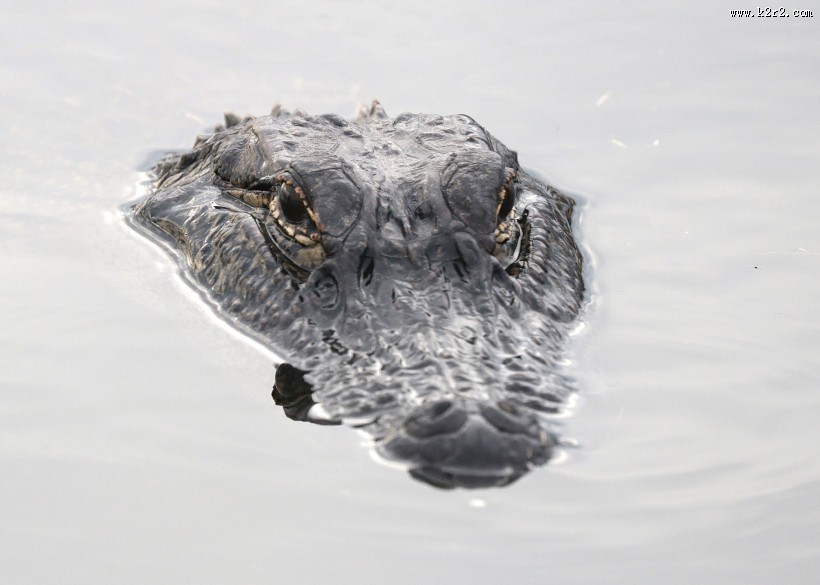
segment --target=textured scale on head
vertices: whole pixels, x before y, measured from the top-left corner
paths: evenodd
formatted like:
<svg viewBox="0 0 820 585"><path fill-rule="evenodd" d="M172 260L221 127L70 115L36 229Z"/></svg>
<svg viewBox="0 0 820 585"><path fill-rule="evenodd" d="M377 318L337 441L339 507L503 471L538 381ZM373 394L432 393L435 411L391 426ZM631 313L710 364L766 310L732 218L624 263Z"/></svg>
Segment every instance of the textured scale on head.
<svg viewBox="0 0 820 585"><path fill-rule="evenodd" d="M224 316L270 346L287 361L277 369L274 397L292 419L353 423L370 433L381 457L406 464L413 476L440 487L504 485L548 460L555 442L545 416L558 410L572 388L557 366L564 341L583 303L582 259L572 233L573 200L521 170L516 155L467 115L402 114L391 119L376 101L351 122L332 114L312 116L275 107L271 115L241 118L230 113L212 135L198 138L191 152L171 156L157 165L153 190L133 210L142 223L167 238L186 258L186 269Z"/></svg>

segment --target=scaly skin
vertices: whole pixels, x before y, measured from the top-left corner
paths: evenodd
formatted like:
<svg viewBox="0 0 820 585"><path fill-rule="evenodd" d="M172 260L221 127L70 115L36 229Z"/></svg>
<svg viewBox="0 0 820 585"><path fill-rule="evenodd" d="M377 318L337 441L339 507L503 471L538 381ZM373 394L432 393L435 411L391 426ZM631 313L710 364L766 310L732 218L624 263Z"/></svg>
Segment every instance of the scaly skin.
<svg viewBox="0 0 820 585"><path fill-rule="evenodd" d="M413 476L439 487L505 485L549 459L555 441L544 414L556 412L572 390L556 366L565 339L583 302L582 259L572 235L573 200L520 170L516 155L469 117L403 114L390 119L376 103L355 121L274 110L272 115L241 119L230 114L211 136L199 138L190 152L170 157L155 167L156 181L149 196L133 208L138 220L171 240L187 260L187 269L224 316L274 349L287 362L278 368L274 397L291 418L321 422L345 421L369 432L381 457L405 463Z"/></svg>

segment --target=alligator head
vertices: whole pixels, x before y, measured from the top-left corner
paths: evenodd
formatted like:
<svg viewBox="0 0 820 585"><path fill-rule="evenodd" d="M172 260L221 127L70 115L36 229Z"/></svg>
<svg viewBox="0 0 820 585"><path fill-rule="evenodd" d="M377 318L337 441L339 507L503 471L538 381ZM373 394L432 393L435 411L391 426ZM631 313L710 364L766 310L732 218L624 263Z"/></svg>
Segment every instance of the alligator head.
<svg viewBox="0 0 820 585"><path fill-rule="evenodd" d="M547 417L558 410L572 389L558 367L562 346L582 303L581 257L572 234L572 199L522 171L514 154L470 117L404 114L391 118L376 104L353 122L332 115L312 116L275 109L271 115L244 119L229 115L213 135L199 138L190 152L170 157L157 165L155 185L147 198L134 207L137 218L169 238L187 259L187 269L221 313L287 359L277 370L273 396L291 418L319 422L345 422L368 432L380 457L405 465L413 476L439 487L505 485L550 458L555 440Z"/></svg>

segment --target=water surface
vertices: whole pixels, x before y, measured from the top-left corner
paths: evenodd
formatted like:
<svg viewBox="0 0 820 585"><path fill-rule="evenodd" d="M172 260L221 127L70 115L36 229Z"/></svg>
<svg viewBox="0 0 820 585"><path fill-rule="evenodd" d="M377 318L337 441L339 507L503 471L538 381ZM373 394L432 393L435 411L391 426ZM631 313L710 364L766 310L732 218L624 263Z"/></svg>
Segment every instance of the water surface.
<svg viewBox="0 0 820 585"><path fill-rule="evenodd" d="M434 3L200 3L151 1L125 6L39 1L6 9L0 68L0 243L0 462L0 580L10 583L65 583L386 582L523 583L815 583L820 572L820 444L817 440L820 258L819 18L735 19L728 10L752 6L705 3L677 7L639 3ZM372 461L360 438L348 428L322 428L290 422L270 402L274 358L221 324L177 276L174 261L126 228L117 213L135 195L140 172L164 150L186 148L227 109L260 114L277 101L315 113L347 114L376 96L390 112L469 113L518 153L523 164L585 200L581 235L594 261L592 306L570 352L581 398L561 432L579 442L562 463L537 470L507 489L474 491L436 491Z"/></svg>

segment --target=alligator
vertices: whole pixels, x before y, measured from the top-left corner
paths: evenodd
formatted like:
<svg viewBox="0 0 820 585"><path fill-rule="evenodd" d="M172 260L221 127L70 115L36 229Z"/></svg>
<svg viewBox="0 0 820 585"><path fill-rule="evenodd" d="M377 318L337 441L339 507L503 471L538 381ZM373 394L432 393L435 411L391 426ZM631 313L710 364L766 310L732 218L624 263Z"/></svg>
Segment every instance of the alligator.
<svg viewBox="0 0 820 585"><path fill-rule="evenodd" d="M181 259L185 272L222 316L285 359L276 370L272 396L291 419L326 424L344 423L366 432L379 459L402 466L415 478L440 488L504 486L551 459L559 443L555 419L575 392L571 378L562 369L567 338L576 325L586 297L581 254L573 234L573 199L519 167L518 156L467 115L403 114L390 118L376 100L351 121L330 113L316 116L275 106L270 115L241 117L231 113L212 133L198 137L191 151L169 155L155 166L149 194L131 208L137 224L167 241Z"/></svg>

